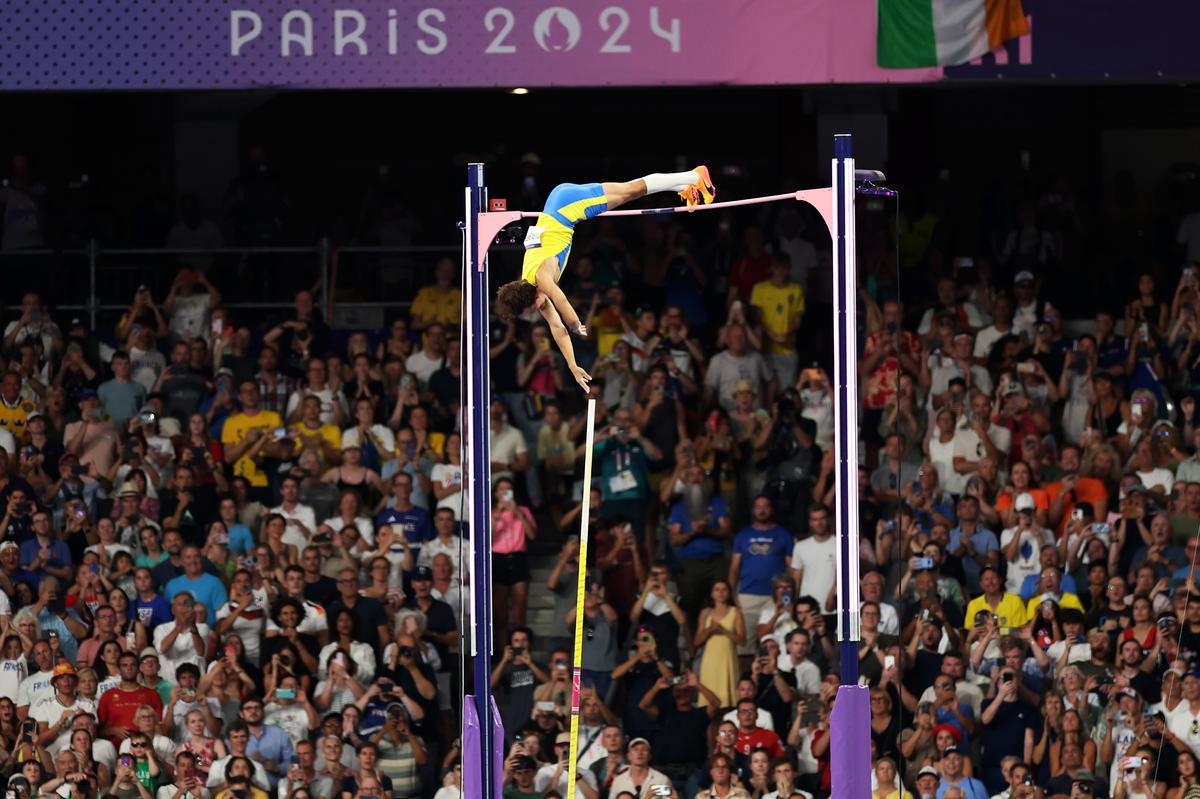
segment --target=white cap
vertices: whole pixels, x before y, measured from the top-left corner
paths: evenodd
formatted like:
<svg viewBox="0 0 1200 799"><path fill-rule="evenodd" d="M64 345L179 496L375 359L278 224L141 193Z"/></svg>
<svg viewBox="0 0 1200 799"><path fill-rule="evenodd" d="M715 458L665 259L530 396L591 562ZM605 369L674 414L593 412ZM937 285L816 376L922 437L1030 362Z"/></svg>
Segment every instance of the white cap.
<svg viewBox="0 0 1200 799"><path fill-rule="evenodd" d="M1036 503L1031 493L1023 492L1016 497L1014 504L1015 510L1019 512L1027 510L1032 511L1036 509Z"/></svg>

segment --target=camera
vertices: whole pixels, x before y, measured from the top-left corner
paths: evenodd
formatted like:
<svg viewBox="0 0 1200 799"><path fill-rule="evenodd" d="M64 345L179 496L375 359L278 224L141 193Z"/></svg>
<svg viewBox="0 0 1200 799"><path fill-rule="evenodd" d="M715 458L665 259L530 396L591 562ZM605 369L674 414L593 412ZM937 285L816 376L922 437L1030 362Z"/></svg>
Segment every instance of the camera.
<svg viewBox="0 0 1200 799"><path fill-rule="evenodd" d="M668 683L670 687L675 687L680 686L686 684L687 680L686 676L675 676L668 679Z"/></svg>
<svg viewBox="0 0 1200 799"><path fill-rule="evenodd" d="M412 658L414 654L413 648L408 646L402 646L398 648L398 656L401 658Z"/></svg>
<svg viewBox="0 0 1200 799"><path fill-rule="evenodd" d="M522 656L525 652L525 647L512 647L512 652L513 656ZM408 648L407 647L401 648L401 655L403 655L403 650ZM411 656L411 649L409 653Z"/></svg>

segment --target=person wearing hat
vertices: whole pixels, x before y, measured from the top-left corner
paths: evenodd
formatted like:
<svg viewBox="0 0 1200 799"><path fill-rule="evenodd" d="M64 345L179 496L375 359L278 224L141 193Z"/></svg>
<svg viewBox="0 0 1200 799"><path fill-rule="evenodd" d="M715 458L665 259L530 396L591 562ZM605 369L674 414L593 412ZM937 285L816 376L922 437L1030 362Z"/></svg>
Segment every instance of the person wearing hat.
<svg viewBox="0 0 1200 799"><path fill-rule="evenodd" d="M1024 581L1028 576L1040 574L1041 552L1044 547L1055 545L1055 540L1052 531L1040 524L1037 518L1038 508L1034 496L1027 490L1016 494L1015 498L1003 492L997 501L996 508L1003 518L1012 520L1012 525L1001 531L999 543L1001 555L1007 563L1007 574L1005 587L1008 592L1019 595ZM1012 473L1029 473L1028 467L1021 461L1012 466Z"/></svg>
<svg viewBox="0 0 1200 799"><path fill-rule="evenodd" d="M565 731L557 734L553 747L554 757L553 761L542 766L538 770L534 779L534 790L544 792L555 789L561 797L568 797L568 764L570 752L571 734ZM588 785L594 789L594 775L589 771L580 769L578 773L584 779L591 777Z"/></svg>
<svg viewBox="0 0 1200 799"><path fill-rule="evenodd" d="M647 738L635 737L628 744L626 748L627 765L618 771L614 777L608 793L610 797L618 796L623 791L629 791L634 797L653 796L655 787L660 786L673 791L671 780L664 774L650 767L651 746Z"/></svg>
<svg viewBox="0 0 1200 799"><path fill-rule="evenodd" d="M928 765L921 768L917 774L916 783L919 799L934 799L939 787L941 779L941 773L932 766Z"/></svg>
<svg viewBox="0 0 1200 799"><path fill-rule="evenodd" d="M96 707L94 702L77 695L77 677L75 668L69 663L63 662L56 664L51 673L51 681L54 691L53 696L42 701L30 709L28 717L38 721L38 734L37 745L44 747L65 748L69 740L73 718L81 712L95 713Z"/></svg>
<svg viewBox="0 0 1200 799"><path fill-rule="evenodd" d="M963 762L964 755L957 746L951 746L942 751L940 782L935 795L937 799L941 799L949 788L958 787L963 793L965 799L987 799L992 795L981 781L964 773ZM923 768L918 777L918 786L920 786L920 775L924 773Z"/></svg>
<svg viewBox="0 0 1200 799"><path fill-rule="evenodd" d="M523 754L517 754L506 759L504 763L503 782L504 780L503 799L542 799L544 793L535 789L537 762L534 758Z"/></svg>

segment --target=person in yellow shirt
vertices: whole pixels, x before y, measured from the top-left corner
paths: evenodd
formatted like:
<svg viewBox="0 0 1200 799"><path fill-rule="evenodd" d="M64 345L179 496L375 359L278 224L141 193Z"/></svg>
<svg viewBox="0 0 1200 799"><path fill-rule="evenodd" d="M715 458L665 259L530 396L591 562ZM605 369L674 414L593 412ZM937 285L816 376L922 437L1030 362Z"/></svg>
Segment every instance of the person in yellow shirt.
<svg viewBox="0 0 1200 799"><path fill-rule="evenodd" d="M461 287L454 285L456 264L451 258L443 258L435 265L435 283L421 288L414 299L410 311L411 327L415 330L423 330L435 323L451 326L458 326L461 317L462 297Z"/></svg>
<svg viewBox="0 0 1200 799"><path fill-rule="evenodd" d="M778 255L772 258L770 279L755 284L751 292L750 305L759 309L766 337L764 344L766 358L777 378L781 390L790 387L795 383L799 357L795 347L795 335L801 324L805 309L805 299L804 292L800 285L789 280L790 263L786 257Z"/></svg>
<svg viewBox="0 0 1200 799"><path fill-rule="evenodd" d="M239 386L238 397L243 410L228 417L222 427L221 440L224 447L224 459L227 464L233 464L234 476L243 476L253 489L266 489L268 485L267 475L257 467L257 460L265 455L275 453L275 444L285 433L282 419L278 413L259 408L260 398L256 380L243 380Z"/></svg>
<svg viewBox="0 0 1200 799"><path fill-rule="evenodd" d="M36 410L36 405L21 397L22 379L16 371L7 371L0 380L0 427L12 434L17 443L24 444L28 442L30 433L27 428L28 416Z"/></svg>
<svg viewBox="0 0 1200 799"><path fill-rule="evenodd" d="M996 617L995 622L1001 627L1014 628L1023 626L1029 618L1024 604L1019 597L1003 590L1004 583L997 568L989 563L981 566L979 581L984 593L968 603L964 621L964 628L968 630L978 625L975 619L979 613L986 613Z"/></svg>
<svg viewBox="0 0 1200 799"><path fill-rule="evenodd" d="M587 329L558 284L565 269L572 245L575 227L579 223L647 195L662 191L676 191L689 207L712 203L716 191L706 167L699 166L686 172L670 173L654 173L632 181L579 184L564 183L555 187L547 197L543 210L527 231L524 243L526 250L519 279L503 285L498 290L495 309L501 320L507 322L534 306L544 317L573 377L586 394L591 377L576 361L571 334L587 337Z"/></svg>
<svg viewBox="0 0 1200 799"><path fill-rule="evenodd" d="M341 429L332 423L323 423L321 419L322 401L318 396L310 395L301 400L301 420L288 428L288 436L295 442L297 454L310 449L316 451L323 466L337 465L340 461L341 445Z"/></svg>

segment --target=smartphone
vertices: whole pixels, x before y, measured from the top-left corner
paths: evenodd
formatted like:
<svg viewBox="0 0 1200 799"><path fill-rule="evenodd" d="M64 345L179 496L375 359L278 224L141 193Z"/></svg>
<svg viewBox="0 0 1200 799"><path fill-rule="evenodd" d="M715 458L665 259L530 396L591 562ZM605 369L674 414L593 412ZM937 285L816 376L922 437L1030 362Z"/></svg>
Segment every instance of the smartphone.
<svg viewBox="0 0 1200 799"><path fill-rule="evenodd" d="M286 428L282 427L278 427L273 430L273 434L274 438L279 439L284 438L287 434Z"/></svg>
<svg viewBox="0 0 1200 799"><path fill-rule="evenodd" d="M119 764L127 768L133 768L134 764L133 758L129 755L122 755L119 759Z"/></svg>
<svg viewBox="0 0 1200 799"><path fill-rule="evenodd" d="M790 591L785 591L781 596L780 602L781 606L786 607L790 606L792 602L792 595Z"/></svg>
<svg viewBox="0 0 1200 799"><path fill-rule="evenodd" d="M222 334L223 330L223 320L219 318L211 320L211 331L213 335L218 336Z"/></svg>
<svg viewBox="0 0 1200 799"><path fill-rule="evenodd" d="M1036 372L1036 368L1031 362L1022 362L1017 364L1017 372L1020 374L1031 374Z"/></svg>
<svg viewBox="0 0 1200 799"><path fill-rule="evenodd" d="M687 679L686 676L674 676L670 678L669 677L668 682L671 687L674 687L686 684Z"/></svg>
<svg viewBox="0 0 1200 799"><path fill-rule="evenodd" d="M525 647L512 647L512 654L515 656L519 656L525 653Z"/></svg>
<svg viewBox="0 0 1200 799"><path fill-rule="evenodd" d="M296 690L293 688L278 688L275 692L276 698L288 700L296 698Z"/></svg>
<svg viewBox="0 0 1200 799"><path fill-rule="evenodd" d="M1010 672L1002 675L1001 680L1004 684L1012 683L1014 679L1014 675Z"/></svg>
<svg viewBox="0 0 1200 799"><path fill-rule="evenodd" d="M895 660L894 656L890 655L886 655L884 659L884 666L885 670L891 670L895 665Z"/></svg>
<svg viewBox="0 0 1200 799"><path fill-rule="evenodd" d="M926 557L920 557L915 559L915 566L916 570L930 570L934 568L934 563L932 558Z"/></svg>

